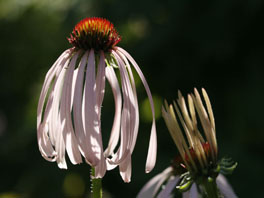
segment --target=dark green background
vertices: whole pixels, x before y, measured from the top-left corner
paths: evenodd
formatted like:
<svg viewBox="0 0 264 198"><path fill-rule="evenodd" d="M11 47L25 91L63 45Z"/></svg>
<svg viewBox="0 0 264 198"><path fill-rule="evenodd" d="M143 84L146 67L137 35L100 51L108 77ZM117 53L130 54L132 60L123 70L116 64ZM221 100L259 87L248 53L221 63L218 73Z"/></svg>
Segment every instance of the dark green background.
<svg viewBox="0 0 264 198"><path fill-rule="evenodd" d="M232 156L239 164L233 175L229 179L239 197L261 197L263 193L264 107L264 49L263 36L264 2L260 0L212 0L208 1L186 0L136 0L132 1L116 0L73 0L46 1L22 0L0 0L0 163L0 197L27 197L31 198L86 197L89 191L89 166L85 164L75 166L68 164L68 171L60 170L55 163L49 163L42 158L38 150L36 135L36 111L39 94L46 72L60 54L70 46L66 39L76 23L85 17L96 16L105 17L115 24L117 30L122 36L122 40L118 45L127 50L139 64L148 81L149 85L159 104L164 99L171 101L177 97L177 90L180 89L184 95L193 91L194 87L206 89L211 99L215 117L220 156ZM128 184L123 183L117 169L107 172L103 180L103 186L107 197L135 197L145 182L168 166L171 158L177 154L177 149L170 137L162 118L158 117L157 121L158 137L158 152L156 168L149 174L145 174L144 169L151 123L145 119L141 119L138 141L132 157L133 165L132 181ZM107 138L110 131L113 111L111 96L106 96L103 111L103 136ZM139 102L142 103L146 97L142 84L138 84ZM81 195L83 191L81 186L85 186L85 195ZM142 111L142 118L146 117L146 112Z"/></svg>

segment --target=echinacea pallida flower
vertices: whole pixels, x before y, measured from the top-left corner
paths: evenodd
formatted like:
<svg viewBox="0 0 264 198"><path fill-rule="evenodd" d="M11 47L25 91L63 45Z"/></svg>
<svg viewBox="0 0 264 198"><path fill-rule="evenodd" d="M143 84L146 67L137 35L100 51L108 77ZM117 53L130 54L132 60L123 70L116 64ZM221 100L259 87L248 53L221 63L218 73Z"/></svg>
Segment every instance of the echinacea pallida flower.
<svg viewBox="0 0 264 198"><path fill-rule="evenodd" d="M218 150L216 138L214 116L209 98L204 88L202 91L204 102L196 89L194 89L194 94L188 94L188 107L181 93L178 91L178 100L171 105L166 102L164 107L162 109L162 114L169 131L178 149L180 155L175 158L172 162L172 165L152 179L145 185L139 194L137 198L150 198L154 197L161 198L169 198L173 195L182 193L182 197L187 198L189 197L194 198L202 197L211 198L235 198L237 197L228 183L223 174L230 174L235 168L237 164L227 158L218 161Z"/></svg>
<svg viewBox="0 0 264 198"><path fill-rule="evenodd" d="M44 158L49 161L56 161L60 168L67 168L65 157L67 153L72 164L77 164L81 163L83 158L90 165L95 168L95 177L99 178L103 177L106 171L119 166L121 176L125 182L129 182L131 175L131 156L134 149L137 137L139 124L139 118L138 103L135 83L132 71L132 67L135 69L142 81L147 93L151 105L153 121L152 126L146 166L146 172L151 171L155 164L157 144L156 141L156 131L153 101L150 90L143 74L134 59L123 49L115 45L122 39L108 20L94 17L95 18L87 18L78 23L68 39L73 47L63 52L50 69L47 74L42 88L39 100L37 114L37 125L39 150ZM103 102L106 82L108 82L112 90L115 103L115 112L112 129L105 132L106 134L111 132L108 144L105 150L102 142L101 119L101 107ZM120 83L117 77L116 70L120 72Z"/></svg>

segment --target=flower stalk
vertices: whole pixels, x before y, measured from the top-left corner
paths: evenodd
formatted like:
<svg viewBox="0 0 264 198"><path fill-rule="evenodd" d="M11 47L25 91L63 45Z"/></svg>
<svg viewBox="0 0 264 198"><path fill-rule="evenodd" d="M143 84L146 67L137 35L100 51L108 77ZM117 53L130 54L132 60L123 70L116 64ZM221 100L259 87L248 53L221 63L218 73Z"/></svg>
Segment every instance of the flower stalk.
<svg viewBox="0 0 264 198"><path fill-rule="evenodd" d="M204 196L207 198L219 198L218 193L216 182L216 180L210 177L206 179L205 179L202 184L201 186L203 187L206 195Z"/></svg>
<svg viewBox="0 0 264 198"><path fill-rule="evenodd" d="M93 166L91 169L91 188L92 198L101 198L103 197L102 188L102 178L95 178L95 169Z"/></svg>

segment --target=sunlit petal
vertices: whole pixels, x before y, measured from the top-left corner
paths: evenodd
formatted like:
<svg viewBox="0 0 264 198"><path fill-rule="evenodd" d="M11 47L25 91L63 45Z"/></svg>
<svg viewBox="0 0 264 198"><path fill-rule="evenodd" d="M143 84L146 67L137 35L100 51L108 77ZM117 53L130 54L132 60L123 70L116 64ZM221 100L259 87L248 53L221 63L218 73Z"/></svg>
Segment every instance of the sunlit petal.
<svg viewBox="0 0 264 198"><path fill-rule="evenodd" d="M151 137L150 137L148 153L146 164L146 172L149 172L154 168L156 160L157 148L157 138L156 133L155 116L154 105L151 93L149 87L145 78L142 72L137 64L133 58L123 49L119 47L117 49L127 57L129 61L130 61L140 77L145 88L150 102L152 113L153 121L151 131Z"/></svg>
<svg viewBox="0 0 264 198"><path fill-rule="evenodd" d="M95 69L95 61L94 52L92 49L89 54L87 67L86 72L85 84L84 91L84 109L85 125L86 137L88 140L88 146L92 151L90 155L92 164L98 165L97 164L101 158L101 155L102 149L99 142L100 138L98 132L99 125L98 120L98 112L96 112L96 90Z"/></svg>
<svg viewBox="0 0 264 198"><path fill-rule="evenodd" d="M62 130L64 141L66 145L66 149L70 159L73 164L77 164L82 162L82 160L78 147L77 141L74 132L71 116L71 112L72 86L73 76L76 62L78 57L79 57L79 53L76 53L71 60L65 76L63 88L62 93L60 108L60 114L61 122L63 123Z"/></svg>
<svg viewBox="0 0 264 198"><path fill-rule="evenodd" d="M115 103L115 113L114 120L108 145L107 149L105 151L105 156L107 157L110 155L112 155L115 148L118 142L120 134L120 126L121 118L122 100L121 93L117 78L115 74L114 69L111 67L107 67L106 70L106 76L109 83L112 89L114 97Z"/></svg>

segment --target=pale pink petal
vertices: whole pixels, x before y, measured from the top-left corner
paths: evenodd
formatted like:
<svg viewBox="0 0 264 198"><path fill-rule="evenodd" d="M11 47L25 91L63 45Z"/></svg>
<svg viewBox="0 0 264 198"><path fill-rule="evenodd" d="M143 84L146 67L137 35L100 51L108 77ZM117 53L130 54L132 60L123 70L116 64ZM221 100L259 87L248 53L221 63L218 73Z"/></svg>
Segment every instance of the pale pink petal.
<svg viewBox="0 0 264 198"><path fill-rule="evenodd" d="M48 135L47 118L48 118L50 114L51 104L54 86L53 82L53 87L45 109L43 114L43 108L44 104L48 91L52 85L52 81L55 77L55 81L56 83L57 74L59 70L59 73L62 67L65 63L68 57L71 50L66 50L57 60L47 73L45 79L41 92L38 104L37 115L37 128L38 134L37 132L39 148L42 155L46 160L50 161L54 161L56 157L56 153L53 148L50 135ZM44 118L42 118L42 114L44 115Z"/></svg>
<svg viewBox="0 0 264 198"><path fill-rule="evenodd" d="M121 82L124 101L123 110L122 109L121 128L121 144L122 146L119 151L121 153L119 159L122 158L124 159L125 154L127 154L127 150L131 150L131 146L133 141L134 134L135 120L135 103L132 89L128 74L126 69L124 63L118 55L118 54L113 51L112 52L116 59L118 63L120 72Z"/></svg>
<svg viewBox="0 0 264 198"><path fill-rule="evenodd" d="M51 114L51 110L53 98L53 94L54 86L53 87L51 93L47 102L42 122L38 128L38 138L39 148L42 155L46 160L50 161L54 161L56 158L56 153L53 147L55 145L54 140L55 142L54 137L49 134L49 119Z"/></svg>
<svg viewBox="0 0 264 198"><path fill-rule="evenodd" d="M39 99L37 111L37 127L40 125L41 121L43 107L45 100L47 94L50 86L55 74L59 67L60 68L65 62L69 55L69 50L64 51L61 55L55 62L49 70L46 75L42 88ZM63 61L64 63L62 63Z"/></svg>
<svg viewBox="0 0 264 198"><path fill-rule="evenodd" d="M131 82L133 93L134 94L130 93L134 98L134 108L131 110L136 111L132 113L135 115L133 120L132 125L134 128L132 142L130 149L131 153L133 152L136 142L138 133L139 121L139 114L138 105L137 94L136 89L135 82L132 70L130 65L126 57L121 53L117 51L118 55L124 60L126 68L127 68Z"/></svg>
<svg viewBox="0 0 264 198"><path fill-rule="evenodd" d="M157 148L157 144L156 127L155 122L153 122L151 130L151 134L149 144L147 159L146 165L145 172L148 173L154 168L156 162Z"/></svg>
<svg viewBox="0 0 264 198"><path fill-rule="evenodd" d="M124 141L122 135L121 136L120 145L117 151L117 152L112 155L111 154L111 159L107 158L107 163L109 164L109 168L112 169L113 165L119 165L127 156L130 152L130 150L126 148L123 144L124 144ZM122 150L124 147L125 151L123 153Z"/></svg>
<svg viewBox="0 0 264 198"><path fill-rule="evenodd" d="M96 84L96 98L97 108L99 120L100 120L101 110L101 108L104 96L105 90L105 57L103 52L101 50L100 54L100 58L97 71Z"/></svg>
<svg viewBox="0 0 264 198"><path fill-rule="evenodd" d="M153 198L160 188L163 183L172 175L173 169L172 167L168 167L161 173L160 173L147 182L141 190L137 196L137 198Z"/></svg>
<svg viewBox="0 0 264 198"><path fill-rule="evenodd" d="M113 68L111 67L106 67L106 76L109 83L112 89L114 97L115 103L115 113L114 120L112 128L111 133L108 144L108 146L105 151L104 153L106 157L113 154L113 152L118 142L120 134L120 124L121 118L122 100L121 93L118 81Z"/></svg>
<svg viewBox="0 0 264 198"><path fill-rule="evenodd" d="M72 91L71 98L71 109L73 106L74 99L73 101L75 93L75 88L78 71L78 68L77 68L74 70L72 82L72 88L71 86Z"/></svg>
<svg viewBox="0 0 264 198"><path fill-rule="evenodd" d="M115 164L111 163L113 162L112 159L106 158L106 168L108 171L113 169L117 167L118 164L117 163Z"/></svg>
<svg viewBox="0 0 264 198"><path fill-rule="evenodd" d="M96 160L97 162L101 160L102 152L103 149L100 144L100 135L98 119L98 113L96 110L96 90L95 69L95 63L94 50L92 49L91 48L88 59L88 63L86 71L86 75L84 91L84 110L85 124L86 138L88 138L88 142L90 142L90 146L89 146L92 150L91 155L88 157L92 158L90 160L93 164L97 165Z"/></svg>
<svg viewBox="0 0 264 198"><path fill-rule="evenodd" d="M96 123L98 123L98 125L96 125L96 130L98 137L97 139L101 149L103 150L102 136L101 133L101 117L100 119L101 113L101 108L104 96L105 88L105 59L104 54L101 50L100 54L100 58L97 71L96 82L96 104L95 108L97 116L96 119ZM98 165L95 168L95 177L98 178L102 178L104 175L106 171L106 162L103 151L102 153L101 151L101 160L100 160Z"/></svg>
<svg viewBox="0 0 264 198"><path fill-rule="evenodd" d="M51 140L51 141L55 147L55 150L57 150L56 147L56 140L58 133L61 133L61 123L58 116L59 114L59 106L61 97L61 93L63 85L64 78L66 69L64 68L67 68L69 63L69 58L64 64L62 68L58 74L57 73L58 77L55 80L53 89L51 94L50 95L48 103L50 102L51 104L50 115L48 119L49 131L49 136Z"/></svg>
<svg viewBox="0 0 264 198"><path fill-rule="evenodd" d="M231 186L228 182L226 178L223 176L225 175L219 174L216 180L217 186L219 190L224 197L225 198L237 198L237 196L233 190Z"/></svg>
<svg viewBox="0 0 264 198"><path fill-rule="evenodd" d="M142 72L139 67L135 61L130 55L129 53L128 53L123 49L119 47L117 47L118 51L126 56L130 62L131 62L138 74L141 79L143 84L145 88L150 102L152 113L153 121L151 131L151 135L149 145L147 160L146 165L146 171L147 173L151 171L154 167L156 162L157 146L156 128L155 121L155 114L153 101L151 93L149 87L145 78Z"/></svg>
<svg viewBox="0 0 264 198"><path fill-rule="evenodd" d="M68 65L69 61L69 59L63 61L59 64L54 77L54 82L52 86L50 88L50 93L48 98L42 123L44 124L46 123L50 128L50 118L53 111L52 111L54 100L55 86L57 85L58 79L59 76L64 67ZM55 145L55 135L56 137L55 131L51 130L48 130L48 135L53 146Z"/></svg>
<svg viewBox="0 0 264 198"><path fill-rule="evenodd" d="M121 114L121 135L120 146L119 148L115 159L118 160L119 164L121 162L120 159L124 160L124 154L129 151L128 150L127 147L129 139L128 135L129 131L129 118L128 120L129 113L127 101L128 101L128 95L126 89L126 83L124 79L124 77L121 73L123 70L120 69L121 82L123 95L124 99L124 102Z"/></svg>
<svg viewBox="0 0 264 198"><path fill-rule="evenodd" d="M171 194L174 189L175 189L176 185L180 178L179 176L174 176L176 177L170 178L170 179L163 190L158 194L157 198L168 198L172 197Z"/></svg>
<svg viewBox="0 0 264 198"><path fill-rule="evenodd" d="M83 102L84 104L83 97L84 99L83 89L84 79L85 69L87 62L89 52L87 51L83 56L81 59L80 64L78 68L77 67L78 71L75 84L75 88L73 100L74 100L73 107L73 119L75 128L75 132L79 146L80 149L82 154L85 158L87 162L93 166L95 166L98 162L98 160L93 157L91 145L88 135L84 129L83 111Z"/></svg>
<svg viewBox="0 0 264 198"><path fill-rule="evenodd" d="M129 125L127 124L128 120L127 118L128 116L128 111L126 105L126 103L124 103L121 115L121 126L120 137L121 135L120 141L120 145L117 151L113 156L111 160L109 160L109 163L113 165L116 164L120 164L127 156L130 151L127 147L128 143L128 134L126 133L129 133Z"/></svg>
<svg viewBox="0 0 264 198"><path fill-rule="evenodd" d="M58 80L55 86L54 93L54 100L52 105L51 114L49 122L49 134L53 134L55 138L55 149L57 153L57 161L59 168L63 168L66 169L67 167L65 159L65 143L63 139L62 130L62 125L65 123L61 123L59 115L59 106L61 95L61 91L63 86L63 82L65 74L66 69L63 69L59 75ZM67 67L68 65L64 66Z"/></svg>
<svg viewBox="0 0 264 198"><path fill-rule="evenodd" d="M61 122L64 123L62 127L64 141L66 145L66 149L71 162L75 164L81 163L82 161L81 155L78 148L78 144L75 136L73 127L72 122L71 108L72 90L72 86L73 74L75 67L76 61L80 54L78 51L72 58L66 73L64 81L60 106L60 114Z"/></svg>
<svg viewBox="0 0 264 198"><path fill-rule="evenodd" d="M124 182L129 183L131 180L131 174L132 170L131 169L131 154L129 153L122 163L119 166L120 174Z"/></svg>
<svg viewBox="0 0 264 198"><path fill-rule="evenodd" d="M62 169L67 169L67 166L65 158L65 145L62 134L60 131L57 135L56 139L56 143L55 145L57 153L57 160L56 160L58 164L58 167Z"/></svg>
<svg viewBox="0 0 264 198"><path fill-rule="evenodd" d="M54 82L52 86L51 88L50 86L50 93L47 102L43 117L41 125L40 131L45 128L45 135L43 135L43 140L46 141L45 144L49 142L49 140L54 147L55 145L56 131L50 129L50 118L53 112L52 109L54 107L53 100L54 102L55 84L58 88L58 82L57 84L58 79L58 75L59 76L61 72L63 67L67 66L69 62L69 60L65 58L60 62L59 63L55 72L56 73L54 77ZM46 91L48 91L47 89Z"/></svg>
<svg viewBox="0 0 264 198"><path fill-rule="evenodd" d="M47 124L41 124L38 131L38 139L39 149L41 153L42 157L48 161L52 161L50 162L56 161L56 153L53 148L51 144L50 140L47 134L48 134L48 128Z"/></svg>
<svg viewBox="0 0 264 198"><path fill-rule="evenodd" d="M106 161L105 160L102 160L98 162L100 163L95 167L95 178L103 178L103 177L105 174L107 169L106 165Z"/></svg>

